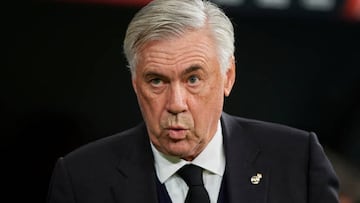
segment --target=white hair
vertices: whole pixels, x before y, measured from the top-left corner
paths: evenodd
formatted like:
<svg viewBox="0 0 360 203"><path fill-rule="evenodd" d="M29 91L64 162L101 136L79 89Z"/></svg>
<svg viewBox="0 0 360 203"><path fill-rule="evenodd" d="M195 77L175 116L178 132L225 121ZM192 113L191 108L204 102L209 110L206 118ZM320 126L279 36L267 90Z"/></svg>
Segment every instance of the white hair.
<svg viewBox="0 0 360 203"><path fill-rule="evenodd" d="M211 2L204 0L154 0L138 11L130 23L127 30L124 41L124 52L131 72L134 77L135 73L135 69L137 64L137 57L140 50L146 43L155 40L162 40L174 37L180 37L190 30L198 30L206 26L208 26L215 43L217 50L219 63L222 73L225 73L234 54L234 31L233 26L230 20L220 8Z"/></svg>

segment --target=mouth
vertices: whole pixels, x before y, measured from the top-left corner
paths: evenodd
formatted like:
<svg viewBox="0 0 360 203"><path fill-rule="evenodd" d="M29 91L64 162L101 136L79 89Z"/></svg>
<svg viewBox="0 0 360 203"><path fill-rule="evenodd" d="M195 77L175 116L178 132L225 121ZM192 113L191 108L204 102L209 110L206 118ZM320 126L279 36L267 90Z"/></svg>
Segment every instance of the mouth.
<svg viewBox="0 0 360 203"><path fill-rule="evenodd" d="M186 138L186 136L188 129L184 128L185 127L176 126L173 126L166 128L167 133L168 132L169 139L170 138L173 140L182 140Z"/></svg>

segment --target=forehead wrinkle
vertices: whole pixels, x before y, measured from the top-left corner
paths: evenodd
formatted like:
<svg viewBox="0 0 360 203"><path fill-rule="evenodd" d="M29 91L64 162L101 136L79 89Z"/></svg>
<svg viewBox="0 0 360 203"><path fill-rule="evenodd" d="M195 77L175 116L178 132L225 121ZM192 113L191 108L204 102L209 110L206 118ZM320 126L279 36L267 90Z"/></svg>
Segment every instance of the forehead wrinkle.
<svg viewBox="0 0 360 203"><path fill-rule="evenodd" d="M187 46L181 47L173 51L173 50L165 48L165 49L159 47L155 45L150 47L145 51L144 50L142 60L146 66L160 65L158 66L180 66L183 64L197 65L206 64L210 57L214 57L208 53L212 53L211 48L207 43L203 43L198 46L193 46L189 51ZM171 45L167 46L171 48Z"/></svg>

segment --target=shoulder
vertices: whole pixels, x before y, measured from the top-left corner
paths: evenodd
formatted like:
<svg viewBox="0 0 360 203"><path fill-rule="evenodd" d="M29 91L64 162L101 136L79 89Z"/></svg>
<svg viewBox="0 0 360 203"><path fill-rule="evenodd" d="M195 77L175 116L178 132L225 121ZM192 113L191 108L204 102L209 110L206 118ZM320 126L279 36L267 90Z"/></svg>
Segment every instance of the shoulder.
<svg viewBox="0 0 360 203"><path fill-rule="evenodd" d="M85 144L75 149L64 156L64 160L68 162L78 162L78 163L86 161L102 161L107 162L110 160L115 160L120 157L126 156L127 151L128 151L135 146L138 146L142 143L146 143L147 141L146 130L145 125L142 123L134 127L119 133L95 140L91 142Z"/></svg>
<svg viewBox="0 0 360 203"><path fill-rule="evenodd" d="M249 131L255 131L259 133L266 134L272 133L277 134L293 134L302 135L309 134L309 131L302 130L297 128L282 124L278 123L271 122L252 119L235 116L225 113L222 114L222 118L223 124L224 124L228 127L233 128L241 128L242 130Z"/></svg>
<svg viewBox="0 0 360 203"><path fill-rule="evenodd" d="M316 137L315 133L282 124L245 118L231 115L223 112L222 119L224 127L227 131L230 136L238 136L245 137L253 140L260 145L265 148L271 147L275 147L279 149L285 147L288 149L300 147L304 147L309 144L309 140L313 137L317 138Z"/></svg>

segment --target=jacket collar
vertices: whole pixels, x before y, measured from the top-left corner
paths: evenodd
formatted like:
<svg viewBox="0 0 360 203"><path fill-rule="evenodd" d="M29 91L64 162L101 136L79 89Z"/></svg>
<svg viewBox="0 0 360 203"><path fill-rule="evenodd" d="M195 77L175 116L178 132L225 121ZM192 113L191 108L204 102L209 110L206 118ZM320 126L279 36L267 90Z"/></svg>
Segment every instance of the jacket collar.
<svg viewBox="0 0 360 203"><path fill-rule="evenodd" d="M145 124L141 124L141 125L135 128L134 132L128 134L129 141L126 145L125 149L121 149L122 153L127 153L121 155L117 168L120 174L118 177L119 179L118 184L114 185L112 189L113 194L117 202L142 202L157 203L156 176L153 161L153 155L150 147L150 143L146 129Z"/></svg>
<svg viewBox="0 0 360 203"><path fill-rule="evenodd" d="M221 118L226 160L225 179L228 201L230 203L243 202L262 203L266 202L269 178L269 171L267 166L263 166L257 161L261 154L261 149L244 122L223 112ZM122 152L128 153L119 160L118 169L120 174L118 184L113 186L112 191L117 202L143 202L158 203L156 184L156 175L153 162L154 160L145 124L143 124L131 134L131 141Z"/></svg>
<svg viewBox="0 0 360 203"><path fill-rule="evenodd" d="M254 137L247 127L245 122L238 118L229 115L223 112L221 122L222 120L223 131L225 150L226 162L225 177L228 202L232 203L239 202L266 203L267 187L269 179L269 172L266 166L263 166L259 163L257 161L261 154L261 149Z"/></svg>

